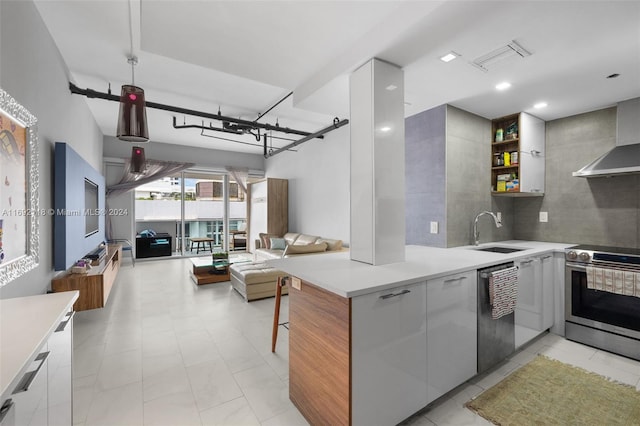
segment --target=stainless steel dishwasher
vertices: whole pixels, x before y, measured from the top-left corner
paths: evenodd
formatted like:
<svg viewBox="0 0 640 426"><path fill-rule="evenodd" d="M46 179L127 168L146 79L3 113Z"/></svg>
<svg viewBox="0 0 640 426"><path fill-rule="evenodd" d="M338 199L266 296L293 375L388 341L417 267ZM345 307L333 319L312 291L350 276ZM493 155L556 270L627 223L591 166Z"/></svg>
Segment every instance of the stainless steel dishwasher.
<svg viewBox="0 0 640 426"><path fill-rule="evenodd" d="M477 355L478 373L483 372L498 364L515 351L515 314L513 313L504 316L498 319L493 319L491 314L492 310L489 297L489 278L491 273L497 271L509 268L514 266L514 262L509 262L478 270L477 311Z"/></svg>

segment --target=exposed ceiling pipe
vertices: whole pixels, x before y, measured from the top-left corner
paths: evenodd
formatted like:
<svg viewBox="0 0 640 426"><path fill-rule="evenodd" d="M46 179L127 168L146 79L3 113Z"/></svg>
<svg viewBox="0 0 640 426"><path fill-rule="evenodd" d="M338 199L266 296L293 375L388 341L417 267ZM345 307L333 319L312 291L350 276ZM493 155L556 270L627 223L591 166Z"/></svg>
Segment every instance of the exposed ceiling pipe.
<svg viewBox="0 0 640 426"><path fill-rule="evenodd" d="M266 137L265 140L265 152L264 157L267 158L271 157L287 150L315 138L320 137L324 134L331 131L339 128L349 123L349 119L340 120L336 117L333 124L321 130L300 139L284 147L272 151L268 153L266 151Z"/></svg>
<svg viewBox="0 0 640 426"><path fill-rule="evenodd" d="M220 115L163 104L146 101L146 107L168 111L182 114L195 116L222 121L232 122L239 125L285 133L293 134L308 137L311 133L286 127L282 127L277 124L273 125L266 123L261 123ZM69 81L69 86L71 94L77 94L85 96L89 98L95 98L119 102L121 97L114 95L97 91L90 89L81 89ZM321 133L317 138L323 138Z"/></svg>
<svg viewBox="0 0 640 426"><path fill-rule="evenodd" d="M225 128L209 126L188 124L178 125L176 117L174 115L173 120L173 128L178 129L196 128L203 130L210 130L228 133L242 136L243 132L229 129Z"/></svg>
<svg viewBox="0 0 640 426"><path fill-rule="evenodd" d="M242 141L235 140L218 136L210 135L206 134L205 132L206 128L202 128L200 135L204 137L231 142L245 145L257 147L261 147L263 145L259 143L254 143ZM292 152L296 152L296 150L291 150Z"/></svg>

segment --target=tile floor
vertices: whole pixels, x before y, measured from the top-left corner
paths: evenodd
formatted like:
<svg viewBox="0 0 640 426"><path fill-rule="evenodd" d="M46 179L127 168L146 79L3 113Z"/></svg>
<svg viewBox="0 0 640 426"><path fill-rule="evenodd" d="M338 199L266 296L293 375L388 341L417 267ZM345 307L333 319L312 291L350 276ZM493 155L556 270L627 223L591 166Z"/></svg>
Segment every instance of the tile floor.
<svg viewBox="0 0 640 426"><path fill-rule="evenodd" d="M134 269L128 262L122 267L106 308L76 313L74 328L74 425L122 425L245 425L291 426L308 424L288 399L288 331L280 326L277 353L269 352L274 298L246 303L226 282L196 287L188 277L189 259L138 262ZM496 383L540 353L613 378L640 388L640 363L610 354L549 334L538 339L490 373L472 379L403 423L409 425L472 425L489 423L462 406L465 402ZM288 297L283 297L281 320L287 320Z"/></svg>

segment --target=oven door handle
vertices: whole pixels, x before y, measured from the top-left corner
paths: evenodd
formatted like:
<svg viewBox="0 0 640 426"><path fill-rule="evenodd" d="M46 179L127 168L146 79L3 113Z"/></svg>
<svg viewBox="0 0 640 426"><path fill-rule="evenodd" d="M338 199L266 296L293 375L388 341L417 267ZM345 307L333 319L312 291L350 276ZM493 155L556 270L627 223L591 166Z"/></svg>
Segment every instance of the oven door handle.
<svg viewBox="0 0 640 426"><path fill-rule="evenodd" d="M572 263L566 263L565 265L567 269L571 269L575 270L586 271L586 266L584 265Z"/></svg>

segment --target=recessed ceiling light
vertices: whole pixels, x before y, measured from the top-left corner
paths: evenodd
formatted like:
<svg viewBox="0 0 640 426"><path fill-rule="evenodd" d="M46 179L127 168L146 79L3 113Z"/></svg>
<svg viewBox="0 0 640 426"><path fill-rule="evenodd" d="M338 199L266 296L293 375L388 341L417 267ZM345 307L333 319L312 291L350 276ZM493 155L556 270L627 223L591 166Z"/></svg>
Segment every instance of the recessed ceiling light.
<svg viewBox="0 0 640 426"><path fill-rule="evenodd" d="M391 127L387 126L383 126L385 127L381 127L380 130L382 132L389 132L391 129Z"/></svg>
<svg viewBox="0 0 640 426"><path fill-rule="evenodd" d="M460 55L452 51L441 57L440 58L441 61L445 62L449 62L460 56Z"/></svg>
<svg viewBox="0 0 640 426"><path fill-rule="evenodd" d="M396 87L398 86L391 84L389 85L385 88L385 89L389 91L392 91L398 88Z"/></svg>
<svg viewBox="0 0 640 426"><path fill-rule="evenodd" d="M498 84L494 87L498 90L501 90L499 91L505 90L511 87L511 84L508 82L503 82Z"/></svg>
<svg viewBox="0 0 640 426"><path fill-rule="evenodd" d="M534 103L534 108L538 109L547 107L549 105L545 102L539 102L535 104Z"/></svg>

